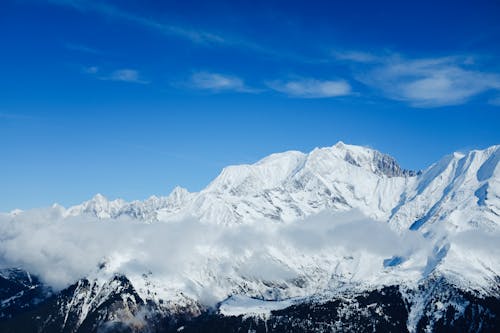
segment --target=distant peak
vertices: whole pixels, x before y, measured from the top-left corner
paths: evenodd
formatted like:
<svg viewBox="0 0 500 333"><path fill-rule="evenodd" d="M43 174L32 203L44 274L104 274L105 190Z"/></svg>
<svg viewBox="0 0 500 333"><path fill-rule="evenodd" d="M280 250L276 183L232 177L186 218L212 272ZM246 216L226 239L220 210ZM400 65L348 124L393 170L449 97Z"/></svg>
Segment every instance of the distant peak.
<svg viewBox="0 0 500 333"><path fill-rule="evenodd" d="M91 201L95 201L100 202L108 201L108 199L103 195L101 193L97 193L91 200Z"/></svg>
<svg viewBox="0 0 500 333"><path fill-rule="evenodd" d="M182 187L177 185L177 187L176 185L172 191L172 193L180 192L185 193L185 192L189 192L186 188Z"/></svg>
<svg viewBox="0 0 500 333"><path fill-rule="evenodd" d="M342 141L339 141L330 148L316 149L312 152L327 150L331 151L335 155L347 162L357 167L361 167L371 171L379 175L384 175L390 177L397 177L414 176L418 174L418 172L401 168L395 159L391 156L383 153L370 147L364 146L347 144Z"/></svg>
<svg viewBox="0 0 500 333"><path fill-rule="evenodd" d="M175 197L181 197L186 195L190 193L189 192L187 189L180 186L175 186L171 193L170 192L170 196Z"/></svg>
<svg viewBox="0 0 500 333"><path fill-rule="evenodd" d="M305 154L302 152L294 150L291 150L287 151L278 153L274 153L267 156L256 162L254 165L260 165L267 164L278 163L304 158Z"/></svg>
<svg viewBox="0 0 500 333"><path fill-rule="evenodd" d="M64 207L58 203L53 203L51 207L53 209L64 209Z"/></svg>
<svg viewBox="0 0 500 333"><path fill-rule="evenodd" d="M344 149L346 145L343 141L338 141L333 147L340 149Z"/></svg>
<svg viewBox="0 0 500 333"><path fill-rule="evenodd" d="M16 216L24 212L23 210L19 209L15 209L13 210L8 213L12 216Z"/></svg>
<svg viewBox="0 0 500 333"><path fill-rule="evenodd" d="M95 194L93 198L96 199L106 199L106 198L103 194L99 193Z"/></svg>

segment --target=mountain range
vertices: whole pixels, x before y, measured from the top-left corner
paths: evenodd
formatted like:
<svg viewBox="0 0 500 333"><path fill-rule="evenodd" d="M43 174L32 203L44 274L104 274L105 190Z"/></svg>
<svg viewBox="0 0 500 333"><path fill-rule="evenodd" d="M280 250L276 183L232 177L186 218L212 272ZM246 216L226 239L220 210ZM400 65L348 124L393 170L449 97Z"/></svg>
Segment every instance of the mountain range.
<svg viewBox="0 0 500 333"><path fill-rule="evenodd" d="M399 332L456 331L491 332L500 329L500 146L447 155L424 170L415 171L402 168L393 157L369 148L339 142L332 147L318 148L308 153L292 151L270 155L253 164L226 167L204 190L194 193L178 186L166 197L153 196L143 201L110 200L99 194L84 203L66 208L56 204L47 208L0 214L0 332L163 332L314 331L388 331Z"/></svg>

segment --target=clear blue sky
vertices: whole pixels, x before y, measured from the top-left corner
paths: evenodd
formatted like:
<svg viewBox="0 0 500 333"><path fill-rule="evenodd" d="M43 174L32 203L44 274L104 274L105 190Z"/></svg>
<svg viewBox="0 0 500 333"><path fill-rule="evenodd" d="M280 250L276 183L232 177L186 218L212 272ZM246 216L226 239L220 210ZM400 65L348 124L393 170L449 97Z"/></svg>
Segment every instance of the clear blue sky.
<svg viewBox="0 0 500 333"><path fill-rule="evenodd" d="M194 191L200 190L228 164L251 163L268 154L292 149L306 151L318 146L330 146L338 141L369 146L392 155L406 168L421 169L452 151L486 147L500 142L500 3L496 1L417 1L337 1L87 1L55 0L49 1L7 0L0 3L0 211L43 206L56 202L66 205L76 204L99 192L111 198L143 199L153 194L166 195L177 184Z"/></svg>

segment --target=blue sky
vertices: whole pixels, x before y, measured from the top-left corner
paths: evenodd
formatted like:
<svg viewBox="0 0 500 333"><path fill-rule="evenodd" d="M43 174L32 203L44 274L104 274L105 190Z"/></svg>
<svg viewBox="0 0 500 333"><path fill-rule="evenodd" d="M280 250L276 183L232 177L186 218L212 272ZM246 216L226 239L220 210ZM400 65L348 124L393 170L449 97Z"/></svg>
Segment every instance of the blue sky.
<svg viewBox="0 0 500 333"><path fill-rule="evenodd" d="M43 206L56 202L66 205L76 204L99 192L111 198L142 199L154 194L165 195L177 184L194 191L201 189L228 164L251 163L268 154L291 149L308 151L318 146L330 146L338 141L369 146L392 155L406 168L421 169L452 151L486 147L500 142L500 4L496 1L422 1L411 3L400 1L247 1L122 1L21 0L2 2L0 10L0 154L0 211Z"/></svg>

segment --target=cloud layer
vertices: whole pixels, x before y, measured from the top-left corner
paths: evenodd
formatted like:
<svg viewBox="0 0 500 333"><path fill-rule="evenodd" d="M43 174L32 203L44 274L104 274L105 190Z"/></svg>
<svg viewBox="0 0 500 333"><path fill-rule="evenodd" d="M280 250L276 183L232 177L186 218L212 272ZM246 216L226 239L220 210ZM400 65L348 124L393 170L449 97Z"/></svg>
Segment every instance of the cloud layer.
<svg viewBox="0 0 500 333"><path fill-rule="evenodd" d="M182 292L201 300L204 304L212 305L228 296L240 286L245 286L249 292L259 294L270 285L285 285L282 296L289 297L318 292L318 288L331 288L331 283L366 283L370 285L417 281L433 271L445 259L446 270L482 284L483 276L497 272L499 268L498 253L495 249L500 239L500 234L475 231L451 234L438 226L433 230L435 237L425 237L418 232L395 233L387 223L374 221L355 211L344 213L325 213L290 223L275 223L264 221L250 225L224 226L202 223L193 218L168 223L162 222L148 224L130 219L100 220L87 216L63 218L61 207L33 210L21 213L0 215L0 267L18 267L28 270L56 289L64 288L85 276L96 274L100 265L105 264L105 275L121 273L131 277L139 277L149 272L167 288ZM450 249L447 257L435 258L442 248ZM298 288L294 281L303 280L304 284Z"/></svg>
<svg viewBox="0 0 500 333"><path fill-rule="evenodd" d="M140 274L151 271L161 276L177 277L193 267L198 267L194 274L200 274L209 259L216 260L210 268L216 271L231 269L232 264L238 266L239 274L264 280L289 279L303 274L295 261L302 257L309 258L331 252L335 261L335 249L352 254L369 253L380 258L375 267L382 270L382 258L408 251L422 242L421 237L416 234L405 241L384 224L370 220L357 213L333 215L329 214L319 215L297 223L276 225L264 220L262 224L229 227L204 224L194 219L187 219L179 222L146 224L126 219L116 220L100 220L88 217L63 218L57 208L26 211L15 216L5 215L0 216L0 264L4 267L21 267L41 276L44 281L57 288L62 288L95 270L99 263L107 261L113 271L129 274ZM280 257L292 256L289 262L276 260Z"/></svg>

